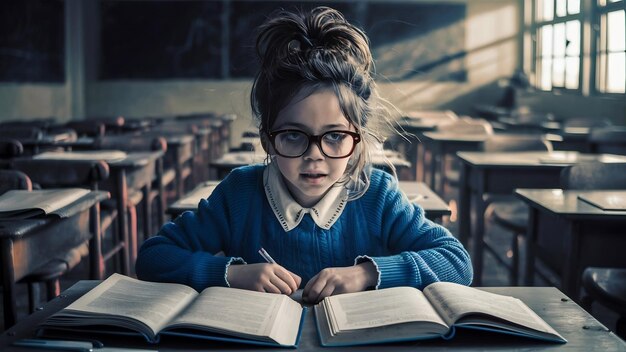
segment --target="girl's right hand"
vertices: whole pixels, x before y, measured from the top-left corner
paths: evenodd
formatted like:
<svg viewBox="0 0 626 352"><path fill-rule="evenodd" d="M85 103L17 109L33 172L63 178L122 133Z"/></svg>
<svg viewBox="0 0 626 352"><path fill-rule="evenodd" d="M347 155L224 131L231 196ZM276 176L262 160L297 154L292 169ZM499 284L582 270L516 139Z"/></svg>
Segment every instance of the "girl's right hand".
<svg viewBox="0 0 626 352"><path fill-rule="evenodd" d="M301 282L301 278L297 275L277 264L258 263L254 264L234 264L229 266L227 272L227 280L231 287L263 292L285 294L290 295L297 290Z"/></svg>

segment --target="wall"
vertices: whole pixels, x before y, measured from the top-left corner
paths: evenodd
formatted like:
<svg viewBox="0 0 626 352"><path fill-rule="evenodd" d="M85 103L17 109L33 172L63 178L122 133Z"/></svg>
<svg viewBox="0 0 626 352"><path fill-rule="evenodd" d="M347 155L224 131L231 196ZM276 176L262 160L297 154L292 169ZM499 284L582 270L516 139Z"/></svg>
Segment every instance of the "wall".
<svg viewBox="0 0 626 352"><path fill-rule="evenodd" d="M499 97L500 92L495 82L500 78L510 75L518 64L518 39L519 9L518 0L467 0L467 17L465 23L465 52L459 53L464 58L467 71L467 82L438 81L436 77L422 77L416 80L393 82L378 82L382 95L404 111L420 109L450 108L462 114L471 114L471 105L477 102L495 102ZM249 80L224 80L100 81L86 81L86 116L122 115L132 117L173 115L208 111L233 112L240 116L234 125L237 130L252 126L248 96L251 84ZM71 114L67 111L64 86L43 85L34 87L29 85L0 84L0 119L27 118L54 116L67 120Z"/></svg>

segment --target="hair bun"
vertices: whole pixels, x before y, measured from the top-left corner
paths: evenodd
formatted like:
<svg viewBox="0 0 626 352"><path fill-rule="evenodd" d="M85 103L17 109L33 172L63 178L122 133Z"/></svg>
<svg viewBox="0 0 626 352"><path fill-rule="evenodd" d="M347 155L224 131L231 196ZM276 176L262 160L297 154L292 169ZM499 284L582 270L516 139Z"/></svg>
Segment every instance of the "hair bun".
<svg viewBox="0 0 626 352"><path fill-rule="evenodd" d="M277 13L261 27L257 42L257 52L261 60L262 69L266 70L268 74L275 74L283 70L299 71L303 63L311 61L311 57L321 54L322 57L332 56L355 65L359 66L359 71L368 72L372 66L372 60L367 37L362 31L345 20L344 16L336 10L326 7L317 7L307 14L297 13L282 10Z"/></svg>

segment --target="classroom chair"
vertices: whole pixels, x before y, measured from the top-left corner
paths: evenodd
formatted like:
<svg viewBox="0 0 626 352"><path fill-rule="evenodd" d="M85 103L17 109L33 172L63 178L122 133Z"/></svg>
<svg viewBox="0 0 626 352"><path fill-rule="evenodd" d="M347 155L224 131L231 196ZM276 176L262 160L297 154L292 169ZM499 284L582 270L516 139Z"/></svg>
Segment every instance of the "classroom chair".
<svg viewBox="0 0 626 352"><path fill-rule="evenodd" d="M616 333L625 340L626 336L626 269L620 268L589 267L584 270L581 281L585 291L581 300L582 305L586 310L591 311L592 303L596 301L616 312L619 316L616 326ZM626 189L626 163L591 163L580 163L563 169L560 176L560 182L563 189Z"/></svg>
<svg viewBox="0 0 626 352"><path fill-rule="evenodd" d="M54 258L43 264L35 271L22 278L17 282L27 284L28 290L29 313L33 313L39 301L39 284L44 283L46 287L46 297L48 301L54 298L60 294L60 277L71 270L79 264L84 256L88 255L88 246L84 243L70 250L61 258ZM15 170L0 170L0 195L10 190L27 190L29 191L33 189L32 181L25 173Z"/></svg>
<svg viewBox="0 0 626 352"><path fill-rule="evenodd" d="M605 153L626 155L626 126L608 126L610 127L596 128L591 129L589 137L590 148L593 153Z"/></svg>
<svg viewBox="0 0 626 352"><path fill-rule="evenodd" d="M619 316L616 322L616 327L615 331L617 335L626 340L626 268L587 267L584 271L582 277L582 284L585 290L585 294L582 299L582 305L587 311L591 312L592 304L595 301L609 308L618 314Z"/></svg>
<svg viewBox="0 0 626 352"><path fill-rule="evenodd" d="M10 138L0 138L0 159L8 159L21 156L24 151L23 145L18 140Z"/></svg>
<svg viewBox="0 0 626 352"><path fill-rule="evenodd" d="M522 238L526 234L529 212L528 206L522 201L516 198L512 195L503 196L483 195L488 205L485 212L486 223L490 223L495 224L513 233L511 241L511 261L510 265L504 255L496 250L497 246L489 241L487 237L483 247L492 254L497 262L509 269L509 276L511 285L514 286L518 284L519 274L519 243ZM539 134L501 134L492 136L483 143L483 152L510 152L533 151L552 151L552 143L546 140Z"/></svg>

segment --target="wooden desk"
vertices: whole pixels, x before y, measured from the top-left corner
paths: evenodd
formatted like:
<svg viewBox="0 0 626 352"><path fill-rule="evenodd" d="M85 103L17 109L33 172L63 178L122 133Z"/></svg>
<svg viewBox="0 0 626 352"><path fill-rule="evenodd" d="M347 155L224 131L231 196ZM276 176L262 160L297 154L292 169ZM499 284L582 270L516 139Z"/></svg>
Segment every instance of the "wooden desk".
<svg viewBox="0 0 626 352"><path fill-rule="evenodd" d="M473 245L472 258L474 269L474 281L476 285L481 286L482 274L484 223L484 213L487 205L482 197L487 194L502 194L511 195L516 188L555 188L560 187L560 175L562 168L580 161L626 162L626 156L602 154L584 154L561 152L499 152L495 153L473 152L460 152L456 154L461 162L461 167L459 197L459 237L466 246L471 236ZM475 220L475 228L472 232L471 219Z"/></svg>
<svg viewBox="0 0 626 352"><path fill-rule="evenodd" d="M626 344L618 337L557 289L552 287L488 287L481 290L513 296L522 300L542 318L569 341L565 344L554 344L513 336L487 332L458 330L455 337L448 341L439 339L379 345L348 347L321 347L315 325L312 309L308 309L305 317L298 351L340 351L344 352L359 351L413 351L417 349L450 351L533 350L555 349L569 351L625 351ZM98 339L108 347L142 348L163 351L204 351L219 350L242 351L285 351L289 349L259 347L259 346L181 338L164 337L158 345L150 345L140 337L103 336L89 336ZM52 314L67 306L96 285L98 281L80 281L44 306L42 310L36 312L0 335L0 350L9 352L14 351L18 352L24 350L10 345L17 339L32 337L36 326Z"/></svg>
<svg viewBox="0 0 626 352"><path fill-rule="evenodd" d="M3 293L3 306L5 327L13 325L17 320L16 297L16 282L35 270L47 260L57 257L61 257L73 248L88 240L90 241L90 264L91 278L99 278L99 274L103 271L101 257L101 234L99 224L99 202L108 198L110 193L101 191L92 191L69 205L62 210L68 216L63 218L54 215L29 219L0 219L0 257Z"/></svg>
<svg viewBox="0 0 626 352"><path fill-rule="evenodd" d="M130 229L128 216L129 198L133 189L141 192L144 202L144 222L143 227L146 232L151 228L151 207L148 201L152 182L155 178L159 189L159 220L162 224L164 211L163 198L164 192L162 179L163 169L163 151L151 151L149 152L136 152L126 153L124 157L111 160L105 160L109 165L110 177L100 185L101 189L109 191L116 204L118 215L117 220L118 230L121 235L123 247L121 270L125 275L130 275L138 247L136 231ZM61 159L66 158L88 160L101 160L102 150L89 151L57 153L49 158L54 159ZM45 155L39 155L34 158L46 159Z"/></svg>
<svg viewBox="0 0 626 352"><path fill-rule="evenodd" d="M450 215L451 211L447 204L424 183L411 181L399 181L400 188L406 193L408 198L421 205L424 209L427 217L432 220L440 219L441 217ZM185 211L197 209L200 199L208 197L219 183L219 181L206 181L198 186L182 198L172 204L167 208L166 213L173 218L177 217Z"/></svg>
<svg viewBox="0 0 626 352"><path fill-rule="evenodd" d="M624 253L616 248L626 248L626 211L607 211L579 199L577 195L590 195L598 192L581 190L541 189L516 189L515 194L530 206L530 213L526 247L526 266L525 285L533 285L535 257L541 257L547 264L560 272L562 290L571 297L577 299L580 292L582 272L587 266L626 267ZM616 190L611 193L626 199L626 190Z"/></svg>
<svg viewBox="0 0 626 352"><path fill-rule="evenodd" d="M440 195L444 195L445 175L446 165L445 158L449 155L453 155L459 151L476 151L481 150L483 143L491 136L486 134L465 134L437 132L423 132L424 142L424 146L425 152L430 152L429 178L428 185Z"/></svg>
<svg viewBox="0 0 626 352"><path fill-rule="evenodd" d="M138 241L136 234L131 232L129 228L128 210L130 190L141 190L144 206L144 222L143 227L145 231L150 231L152 214L149 198L153 179L156 178L157 184L160 188L158 197L162 198L158 201L159 209L159 219L162 219L163 209L162 208L164 193L162 178L163 167L162 160L164 154L160 150L150 152L138 152L128 153L125 159L109 162L111 176L105 183L102 188L110 191L116 202L118 214L118 230L123 235L126 252L122 257L122 272L130 276L137 255ZM145 237L149 236L144 232Z"/></svg>

